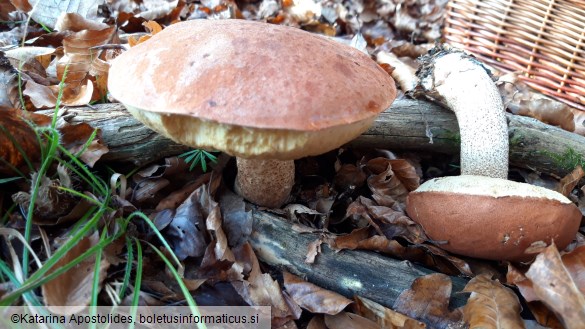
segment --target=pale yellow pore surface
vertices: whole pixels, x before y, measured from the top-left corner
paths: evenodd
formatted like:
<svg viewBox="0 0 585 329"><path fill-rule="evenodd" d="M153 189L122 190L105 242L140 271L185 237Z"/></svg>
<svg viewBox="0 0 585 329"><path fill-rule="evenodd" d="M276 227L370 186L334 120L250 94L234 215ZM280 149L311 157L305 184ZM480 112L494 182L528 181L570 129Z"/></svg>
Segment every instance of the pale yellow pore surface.
<svg viewBox="0 0 585 329"><path fill-rule="evenodd" d="M454 176L431 179L420 186L414 193L429 192L449 192L457 194L488 196L499 198L515 196L527 198L544 198L558 201L564 204L568 204L572 202L560 193L545 188L523 183L483 176L469 175L463 175L459 176Z"/></svg>
<svg viewBox="0 0 585 329"><path fill-rule="evenodd" d="M192 116L176 114L166 114L159 112L144 111L126 104L128 111L137 119L158 133L178 143L197 148L201 148L213 151L221 151L237 157L259 159L292 160L304 157L322 154L338 147L354 139L368 129L376 118L374 117L369 118L349 124L334 126L314 131L304 131L280 129L263 129L234 125L222 124L217 122L202 120Z"/></svg>

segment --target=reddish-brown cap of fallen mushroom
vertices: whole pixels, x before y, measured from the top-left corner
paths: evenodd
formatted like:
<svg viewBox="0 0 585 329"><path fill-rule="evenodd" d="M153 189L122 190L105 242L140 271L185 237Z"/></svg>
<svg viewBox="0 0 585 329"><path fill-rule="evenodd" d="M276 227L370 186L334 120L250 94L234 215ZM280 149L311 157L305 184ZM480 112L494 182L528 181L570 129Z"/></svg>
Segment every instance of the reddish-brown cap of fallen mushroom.
<svg viewBox="0 0 585 329"><path fill-rule="evenodd" d="M108 89L114 97L126 105L133 115L158 132L178 142L195 147L224 151L232 155L248 158L265 158L286 160L324 153L353 139L367 129L379 112L389 107L395 97L396 90L393 79L367 55L355 49L332 40L291 27L241 20L194 20L171 25L147 41L132 48L114 60L109 75Z"/></svg>
<svg viewBox="0 0 585 329"><path fill-rule="evenodd" d="M527 184L487 177L470 175L437 178L426 182L415 191L410 193L407 200L407 211L409 216L423 227L428 236L442 248L457 254L486 259L520 261L529 260L536 255L524 253L533 244L550 244L553 240L559 249L563 249L573 240L581 222L581 212L571 201L559 193L543 188Z"/></svg>

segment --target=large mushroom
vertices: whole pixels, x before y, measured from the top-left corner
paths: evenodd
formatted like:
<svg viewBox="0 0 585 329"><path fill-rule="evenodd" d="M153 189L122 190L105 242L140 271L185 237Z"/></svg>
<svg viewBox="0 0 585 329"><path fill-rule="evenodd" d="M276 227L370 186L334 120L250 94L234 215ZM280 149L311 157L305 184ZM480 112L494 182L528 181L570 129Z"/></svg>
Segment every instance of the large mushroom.
<svg viewBox="0 0 585 329"><path fill-rule="evenodd" d="M327 38L289 27L242 20L194 20L171 25L151 38L115 58L110 69L108 86L111 94L125 105L133 116L157 132L177 142L197 148L222 151L237 157L238 174L235 187L245 199L262 206L279 208L287 199L294 182L294 159L321 154L338 147L358 136L370 126L378 114L389 106L395 98L396 91L393 79L367 55L353 48Z"/></svg>
<svg viewBox="0 0 585 329"><path fill-rule="evenodd" d="M509 140L504 107L496 86L487 71L478 61L462 52L439 48L425 58L423 68L419 71L420 85L425 92L432 95L455 113L460 127L461 153L461 176L431 179L409 194L407 201L407 212L411 218L420 224L431 239L439 243L441 247L456 254L494 260L527 261L534 257L529 251L540 245L554 243L562 250L574 239L582 218L579 210L569 199L554 191L524 183L507 181Z"/></svg>

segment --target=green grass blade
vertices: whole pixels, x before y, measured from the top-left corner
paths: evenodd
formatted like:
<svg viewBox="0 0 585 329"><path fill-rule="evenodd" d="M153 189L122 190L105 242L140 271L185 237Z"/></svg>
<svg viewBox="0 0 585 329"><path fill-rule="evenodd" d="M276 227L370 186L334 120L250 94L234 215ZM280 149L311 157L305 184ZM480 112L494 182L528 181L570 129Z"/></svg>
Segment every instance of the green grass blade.
<svg viewBox="0 0 585 329"><path fill-rule="evenodd" d="M153 245L147 242L147 243L158 255L165 263L179 286L187 302L189 308L192 314L197 317L201 316L194 299L190 292L184 283L182 279L174 267L165 255ZM197 326L200 329L206 329L206 325L202 323L198 323Z"/></svg>
<svg viewBox="0 0 585 329"><path fill-rule="evenodd" d="M134 217L139 217L143 219L151 228L160 241L167 250L169 250L177 267L182 267L182 265L172 250L172 249L166 240L159 231L151 220L143 213L139 211L136 211L129 215L128 219L130 219Z"/></svg>
<svg viewBox="0 0 585 329"><path fill-rule="evenodd" d="M121 301L126 294L126 292L130 283L131 275L133 267L134 257L134 249L132 244L133 240L126 236L126 245L127 253L126 266L122 283L118 296Z"/></svg>

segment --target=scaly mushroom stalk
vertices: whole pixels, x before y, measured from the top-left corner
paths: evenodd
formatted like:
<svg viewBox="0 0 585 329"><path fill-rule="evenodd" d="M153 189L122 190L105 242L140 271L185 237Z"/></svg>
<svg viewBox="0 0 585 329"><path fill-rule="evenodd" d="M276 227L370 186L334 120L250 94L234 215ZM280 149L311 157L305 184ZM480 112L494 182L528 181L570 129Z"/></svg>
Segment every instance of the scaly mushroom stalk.
<svg viewBox="0 0 585 329"><path fill-rule="evenodd" d="M461 175L478 175L506 179L508 170L509 139L504 107L498 90L484 67L476 60L463 52L457 51L452 52L441 51L432 55L429 62L422 68L420 73L421 79L420 84L424 91L435 97L455 113L459 124L461 144Z"/></svg>
<svg viewBox="0 0 585 329"><path fill-rule="evenodd" d="M294 184L295 170L294 160L287 160L283 161L277 160L268 160L248 159L236 157L238 172L234 188L238 194L247 200L258 205L271 208L277 208L283 205L289 197L292 188Z"/></svg>
<svg viewBox="0 0 585 329"><path fill-rule="evenodd" d="M554 243L561 249L566 247L574 238L581 220L581 212L569 199L557 192L523 183L506 180L508 168L508 135L504 109L498 90L489 75L480 63L462 52L440 48L425 58L426 62L418 73L422 90L454 111L459 122L461 141L461 176L436 178L427 181L407 197L407 214L421 225L431 240L439 242L442 248L457 254L473 257L497 260L526 261L535 256L533 246Z"/></svg>

